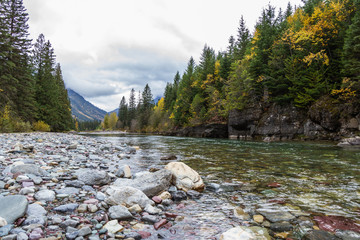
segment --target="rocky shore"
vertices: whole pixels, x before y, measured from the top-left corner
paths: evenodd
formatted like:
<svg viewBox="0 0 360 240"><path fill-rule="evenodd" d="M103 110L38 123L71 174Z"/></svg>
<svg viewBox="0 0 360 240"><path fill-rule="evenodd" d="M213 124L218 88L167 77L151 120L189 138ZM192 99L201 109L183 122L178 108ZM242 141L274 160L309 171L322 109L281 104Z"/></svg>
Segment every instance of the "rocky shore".
<svg viewBox="0 0 360 240"><path fill-rule="evenodd" d="M281 201L268 203L248 212L245 201L235 206L227 203L217 196L224 192L233 192L233 201L240 201L239 190L246 191L247 185L204 183L202 177L194 170L171 155L162 157L166 164L163 168L150 168L145 171L133 171L137 169L125 160L139 152L138 147L112 143L101 139L70 134L50 133L26 133L22 134L0 134L0 237L5 240L16 239L78 239L206 239L312 239L341 239L345 240L360 239L360 225L348 219L334 216L312 216L308 213L292 209L282 205ZM278 184L274 183L268 188L277 188Z"/></svg>

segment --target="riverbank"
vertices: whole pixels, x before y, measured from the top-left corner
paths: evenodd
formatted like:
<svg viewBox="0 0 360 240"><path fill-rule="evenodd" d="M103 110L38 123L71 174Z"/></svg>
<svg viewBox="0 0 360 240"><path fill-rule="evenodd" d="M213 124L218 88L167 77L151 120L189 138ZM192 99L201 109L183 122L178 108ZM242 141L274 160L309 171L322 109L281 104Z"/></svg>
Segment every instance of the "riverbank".
<svg viewBox="0 0 360 240"><path fill-rule="evenodd" d="M0 134L0 169L2 173L0 179L0 201L4 201L1 205L0 216L10 209L16 209L17 215L11 212L13 223L0 228L1 239L59 239L63 238L74 239L111 239L115 238L140 239L218 239L226 231L233 229L222 236L224 240L231 234L246 234L251 239L289 238L298 239L306 235L306 239L321 239L326 235L330 239L355 239L350 236L359 237L358 225L344 218L328 218L324 216L314 216L309 213L290 208L279 200L275 202L265 201L266 205L250 211L245 207L255 199L250 198L251 194L241 194L252 189L250 185L238 183L228 183L216 184L209 181L210 176L205 176L206 188L204 192L190 191L184 192L179 185L175 188L176 182L171 181L173 175L162 168L153 168L141 169L131 160L135 157L144 158L139 147L71 134L41 133L28 134ZM119 198L123 195L124 188L132 197L137 192L136 204ZM266 194L270 196L281 185L274 183L268 186L269 190ZM318 227L323 228L325 223L329 226L329 221L334 224L327 231L313 230ZM166 166L175 161L173 156L163 156ZM232 200L236 205L230 204L225 198L230 195L234 196ZM13 199L7 200L11 195L18 195ZM203 187L194 187L199 191Z"/></svg>

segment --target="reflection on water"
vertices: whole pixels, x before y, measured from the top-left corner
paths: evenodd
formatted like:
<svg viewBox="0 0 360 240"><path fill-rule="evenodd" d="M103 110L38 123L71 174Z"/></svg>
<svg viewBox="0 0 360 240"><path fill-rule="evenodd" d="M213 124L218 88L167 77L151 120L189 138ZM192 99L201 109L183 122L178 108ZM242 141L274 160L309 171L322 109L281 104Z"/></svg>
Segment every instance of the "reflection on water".
<svg viewBox="0 0 360 240"><path fill-rule="evenodd" d="M221 183L228 182L242 182L246 185L255 186L250 194L256 194L262 198L276 197L285 201L292 207L299 207L303 210L315 213L323 213L344 216L360 220L360 149L343 149L331 143L318 143L288 142L282 143L245 142L234 140L205 139L174 137L139 135L129 135L117 135L97 136L118 143L139 146L141 150L133 158L128 160L140 170L144 170L154 166L165 165L169 161L160 161L160 157L169 154L176 154L179 161L183 161L202 175L207 182ZM281 187L269 189L268 183L279 183Z"/></svg>

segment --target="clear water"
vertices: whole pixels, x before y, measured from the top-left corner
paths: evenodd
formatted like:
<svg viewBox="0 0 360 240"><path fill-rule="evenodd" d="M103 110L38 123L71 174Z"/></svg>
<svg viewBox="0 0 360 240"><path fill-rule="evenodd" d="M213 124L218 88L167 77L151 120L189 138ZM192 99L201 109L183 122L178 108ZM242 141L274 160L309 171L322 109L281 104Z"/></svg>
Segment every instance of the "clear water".
<svg viewBox="0 0 360 240"><path fill-rule="evenodd" d="M138 171L165 165L170 161L161 161L160 157L170 154L174 154L178 157L178 161L182 161L200 173L206 182L243 184L243 189L217 194L206 191L201 201L193 202L200 206L187 213L198 220L211 222L211 219L220 219L227 229L234 223L230 212L234 205L240 205L251 212L257 208L266 206L271 199L280 199L286 203L288 208L295 209L311 214L323 214L344 216L360 222L360 149L344 149L332 143L300 142L283 142L275 143L253 142L245 142L236 140L191 138L124 134L122 135L108 135L96 136L120 144L124 143L134 146L139 146L140 150L126 161ZM217 235L223 229L213 230L222 227L217 224L210 223L200 226L213 229L212 237ZM278 183L282 186L276 188L269 188L268 183ZM222 216L207 217L215 213Z"/></svg>

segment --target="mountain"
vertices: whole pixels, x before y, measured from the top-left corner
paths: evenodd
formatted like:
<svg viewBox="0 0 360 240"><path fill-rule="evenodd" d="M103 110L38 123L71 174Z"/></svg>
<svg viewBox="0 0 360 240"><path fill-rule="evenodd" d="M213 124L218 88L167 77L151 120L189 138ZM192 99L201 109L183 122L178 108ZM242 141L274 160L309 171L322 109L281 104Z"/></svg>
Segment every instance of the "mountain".
<svg viewBox="0 0 360 240"><path fill-rule="evenodd" d="M67 89L68 91L68 95L70 100L72 111L72 115L80 121L84 121L103 120L104 117L106 113L107 112L95 106L89 102L85 100L82 96L71 89Z"/></svg>

